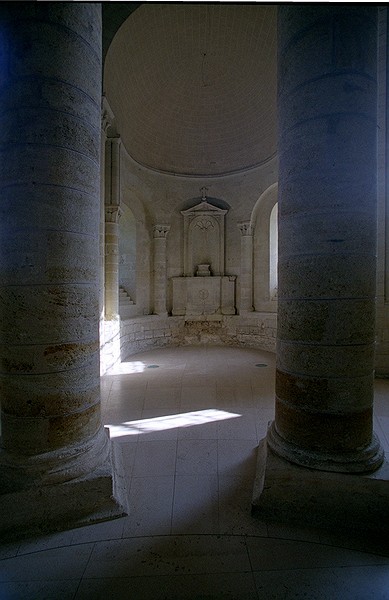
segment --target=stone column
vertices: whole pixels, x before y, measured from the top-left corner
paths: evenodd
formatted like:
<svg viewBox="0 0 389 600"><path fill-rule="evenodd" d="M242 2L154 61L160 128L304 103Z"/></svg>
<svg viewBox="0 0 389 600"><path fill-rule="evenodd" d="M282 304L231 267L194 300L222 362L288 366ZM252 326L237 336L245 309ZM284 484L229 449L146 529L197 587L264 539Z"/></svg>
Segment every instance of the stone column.
<svg viewBox="0 0 389 600"><path fill-rule="evenodd" d="M117 513L112 486L109 440L101 424L99 378L99 268L101 36L101 6L97 3L24 3L22 12L17 4L5 3L0 8L3 53L0 105L2 125L1 149L0 288L1 420L2 432L0 458L0 530L2 534L61 528L71 524L94 521L97 510L100 519Z"/></svg>
<svg viewBox="0 0 389 600"><path fill-rule="evenodd" d="M373 364L375 329L376 213L377 7L299 6L278 6L279 81L278 86L279 128L279 191L278 326L276 392L276 417L268 435L268 444L275 453L293 463L321 470L353 473L374 471L383 461L383 453L372 430L373 384Z"/></svg>
<svg viewBox="0 0 389 600"><path fill-rule="evenodd" d="M253 311L253 305L252 296L253 292L252 273L253 251L253 229L250 221L238 223L241 234L241 257L240 280L240 314Z"/></svg>
<svg viewBox="0 0 389 600"><path fill-rule="evenodd" d="M108 138L106 142L105 197L105 316L107 320L116 320L119 316L119 229L120 207L120 137Z"/></svg>
<svg viewBox="0 0 389 600"><path fill-rule="evenodd" d="M170 226L166 225L155 225L153 229L154 241L154 314L165 316L167 316L166 297L167 285L166 262L166 243L167 235L170 230Z"/></svg>

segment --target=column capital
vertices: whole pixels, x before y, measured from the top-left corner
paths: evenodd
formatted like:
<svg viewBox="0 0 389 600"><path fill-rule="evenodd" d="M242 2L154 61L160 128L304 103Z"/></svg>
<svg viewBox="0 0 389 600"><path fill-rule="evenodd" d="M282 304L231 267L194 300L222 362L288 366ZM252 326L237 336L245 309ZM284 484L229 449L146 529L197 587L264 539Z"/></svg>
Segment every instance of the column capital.
<svg viewBox="0 0 389 600"><path fill-rule="evenodd" d="M105 207L105 222L108 223L118 223L121 215L121 209L119 205L117 204L106 204Z"/></svg>
<svg viewBox="0 0 389 600"><path fill-rule="evenodd" d="M238 223L238 228L239 228L242 235L243 236L252 236L253 234L253 227L251 223L251 221L244 221Z"/></svg>
<svg viewBox="0 0 389 600"><path fill-rule="evenodd" d="M170 225L164 225L158 224L153 226L153 237L156 238L166 238L170 230Z"/></svg>
<svg viewBox="0 0 389 600"><path fill-rule="evenodd" d="M112 134L107 135L107 141L112 142L110 143L114 144L118 147L120 147L121 143L121 137L119 134L115 133L110 133Z"/></svg>
<svg viewBox="0 0 389 600"><path fill-rule="evenodd" d="M113 112L111 109L106 97L103 94L101 102L101 126L104 133L108 136L109 134L109 130L111 129L115 131L115 117Z"/></svg>

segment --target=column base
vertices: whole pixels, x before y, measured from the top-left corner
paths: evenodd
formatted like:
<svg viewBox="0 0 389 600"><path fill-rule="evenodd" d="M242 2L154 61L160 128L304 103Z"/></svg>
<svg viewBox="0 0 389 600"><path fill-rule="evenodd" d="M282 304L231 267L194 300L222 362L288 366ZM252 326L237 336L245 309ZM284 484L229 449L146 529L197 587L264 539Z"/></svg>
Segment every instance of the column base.
<svg viewBox="0 0 389 600"><path fill-rule="evenodd" d="M111 450L103 463L97 468L86 475L66 482L42 485L27 489L0 494L0 538L4 541L12 541L31 536L41 535L45 533L70 529L121 517L128 514L127 505L128 501L121 455L112 445Z"/></svg>
<svg viewBox="0 0 389 600"><path fill-rule="evenodd" d="M341 474L309 469L293 464L274 454L265 437L258 446L257 468L252 501L252 513L269 522L276 522L305 527L329 530L333 533L347 532L357 536L370 534L373 539L388 544L389 524L389 462L385 461L374 474L367 475Z"/></svg>
<svg viewBox="0 0 389 600"><path fill-rule="evenodd" d="M309 451L294 445L284 440L278 433L274 421L268 429L267 438L268 444L275 454L294 464L313 469L331 472L346 473L371 473L380 467L384 461L385 455L383 450L377 437L373 433L371 445L354 452L345 453L342 455L320 452Z"/></svg>

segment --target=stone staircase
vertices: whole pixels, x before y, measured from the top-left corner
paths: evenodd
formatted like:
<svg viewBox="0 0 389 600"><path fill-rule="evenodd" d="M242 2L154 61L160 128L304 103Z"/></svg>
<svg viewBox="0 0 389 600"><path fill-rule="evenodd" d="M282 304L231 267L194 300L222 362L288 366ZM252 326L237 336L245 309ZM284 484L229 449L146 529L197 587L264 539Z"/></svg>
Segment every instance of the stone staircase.
<svg viewBox="0 0 389 600"><path fill-rule="evenodd" d="M121 286L119 286L119 313L121 318L124 319L134 316L134 311L135 305L133 301L125 289Z"/></svg>

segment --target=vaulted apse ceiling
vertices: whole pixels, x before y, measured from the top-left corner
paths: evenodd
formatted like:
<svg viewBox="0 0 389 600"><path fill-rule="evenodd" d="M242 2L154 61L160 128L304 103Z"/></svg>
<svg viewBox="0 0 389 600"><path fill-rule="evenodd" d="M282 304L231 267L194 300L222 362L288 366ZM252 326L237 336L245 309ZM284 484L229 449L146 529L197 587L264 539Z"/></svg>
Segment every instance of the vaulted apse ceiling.
<svg viewBox="0 0 389 600"><path fill-rule="evenodd" d="M117 127L127 151L135 161L150 168L182 175L220 175L244 170L261 164L276 153L276 5L260 5L147 3L142 5L133 12L118 30L107 52L104 76L104 91L116 117Z"/></svg>

